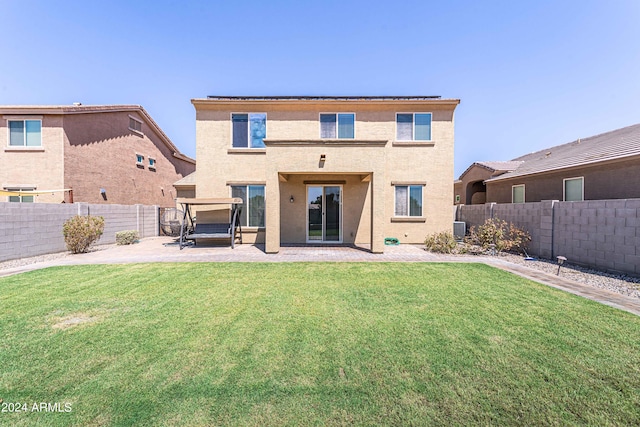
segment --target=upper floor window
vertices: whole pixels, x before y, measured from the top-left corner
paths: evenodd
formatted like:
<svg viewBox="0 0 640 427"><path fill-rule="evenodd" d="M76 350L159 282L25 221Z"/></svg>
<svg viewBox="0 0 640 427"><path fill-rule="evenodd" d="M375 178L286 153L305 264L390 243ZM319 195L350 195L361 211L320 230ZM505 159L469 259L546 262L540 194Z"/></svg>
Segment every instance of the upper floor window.
<svg viewBox="0 0 640 427"><path fill-rule="evenodd" d="M10 136L9 137L9 146L22 146L29 147L42 146L41 129L41 120L9 120L8 123Z"/></svg>
<svg viewBox="0 0 640 427"><path fill-rule="evenodd" d="M584 182L583 177L574 178L564 179L563 186L564 184L564 201L584 201Z"/></svg>
<svg viewBox="0 0 640 427"><path fill-rule="evenodd" d="M136 154L136 164L139 165L144 165L144 156L140 154Z"/></svg>
<svg viewBox="0 0 640 427"><path fill-rule="evenodd" d="M151 169L155 169L156 165L156 160L153 158L149 158L149 168Z"/></svg>
<svg viewBox="0 0 640 427"><path fill-rule="evenodd" d="M394 216L411 216L422 217L422 199L423 185L395 185L395 205Z"/></svg>
<svg viewBox="0 0 640 427"><path fill-rule="evenodd" d="M397 127L397 134L396 139L400 141L431 141L431 129L432 113L399 113L396 115Z"/></svg>
<svg viewBox="0 0 640 427"><path fill-rule="evenodd" d="M522 184L520 185L516 185L512 186L512 203L525 203L525 186L526 185Z"/></svg>
<svg viewBox="0 0 640 427"><path fill-rule="evenodd" d="M139 120L131 116L129 116L129 129L138 132L142 133L142 122Z"/></svg>
<svg viewBox="0 0 640 427"><path fill-rule="evenodd" d="M238 148L264 148L264 138L266 138L266 113L246 113L244 114L232 114L232 146Z"/></svg>
<svg viewBox="0 0 640 427"><path fill-rule="evenodd" d="M321 138L334 139L336 138L341 139L353 139L355 133L354 129L355 119L355 114L351 113L341 113L339 114L320 114L320 128Z"/></svg>

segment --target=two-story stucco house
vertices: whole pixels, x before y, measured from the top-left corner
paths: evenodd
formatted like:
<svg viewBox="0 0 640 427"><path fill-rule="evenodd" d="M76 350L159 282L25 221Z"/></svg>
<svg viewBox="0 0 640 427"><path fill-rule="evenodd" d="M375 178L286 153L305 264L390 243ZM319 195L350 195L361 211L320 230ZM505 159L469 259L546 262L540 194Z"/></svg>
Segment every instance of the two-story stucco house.
<svg viewBox="0 0 640 427"><path fill-rule="evenodd" d="M173 206L176 195L173 182L195 171L195 161L181 153L146 111L139 105L109 105L97 106L69 105L65 106L0 106L0 190L4 190L0 201L15 202L42 202L47 203L76 202ZM38 195L15 193L19 191L31 191ZM65 190L72 190L41 193L46 190Z"/></svg>
<svg viewBox="0 0 640 427"><path fill-rule="evenodd" d="M425 96L294 96L253 97L211 96L191 101L196 110L196 150L198 161L196 192L197 198L240 197L244 202L241 220L245 242L264 242L266 252L275 253L285 244L352 244L365 246L375 253L383 252L386 237L395 237L402 243L422 243L428 234L453 228L451 210L453 165L454 111L460 100ZM199 210L197 216L198 223L228 221L229 210Z"/></svg>

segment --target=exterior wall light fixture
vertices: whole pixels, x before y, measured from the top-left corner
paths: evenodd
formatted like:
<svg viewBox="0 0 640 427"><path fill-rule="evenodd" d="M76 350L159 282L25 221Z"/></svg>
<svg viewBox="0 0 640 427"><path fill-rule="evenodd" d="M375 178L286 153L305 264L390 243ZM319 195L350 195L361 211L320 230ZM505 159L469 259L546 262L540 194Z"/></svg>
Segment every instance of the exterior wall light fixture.
<svg viewBox="0 0 640 427"><path fill-rule="evenodd" d="M291 195L289 201L290 203L294 203L294 197L295 196Z"/></svg>

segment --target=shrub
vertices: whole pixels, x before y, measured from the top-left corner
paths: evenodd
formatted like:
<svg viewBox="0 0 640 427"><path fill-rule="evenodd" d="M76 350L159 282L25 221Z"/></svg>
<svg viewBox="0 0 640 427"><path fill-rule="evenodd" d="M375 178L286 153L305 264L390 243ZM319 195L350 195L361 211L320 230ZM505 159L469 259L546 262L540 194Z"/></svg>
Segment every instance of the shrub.
<svg viewBox="0 0 640 427"><path fill-rule="evenodd" d="M450 254L454 252L456 248L457 243L452 233L444 231L443 232L435 233L426 237L425 244L426 249L432 252Z"/></svg>
<svg viewBox="0 0 640 427"><path fill-rule="evenodd" d="M139 239L139 235L138 231L134 230L127 230L123 231L116 232L115 236L116 240L116 244L121 245L129 245L135 243Z"/></svg>
<svg viewBox="0 0 640 427"><path fill-rule="evenodd" d="M494 249L498 253L505 251L523 251L531 238L528 232L512 224L498 218L486 219L484 225L471 227L470 234L466 240L469 243L481 246L485 250Z"/></svg>
<svg viewBox="0 0 640 427"><path fill-rule="evenodd" d="M75 254L87 252L91 245L97 241L103 233L104 227L104 218L100 216L84 216L76 215L65 222L63 226L63 234L68 250Z"/></svg>

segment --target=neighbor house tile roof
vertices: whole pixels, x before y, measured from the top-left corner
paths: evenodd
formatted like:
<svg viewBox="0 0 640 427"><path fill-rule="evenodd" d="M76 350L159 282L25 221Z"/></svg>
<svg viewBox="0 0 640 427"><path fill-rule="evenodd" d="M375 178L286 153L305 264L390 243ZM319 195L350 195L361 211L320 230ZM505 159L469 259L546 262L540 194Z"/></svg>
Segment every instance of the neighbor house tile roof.
<svg viewBox="0 0 640 427"><path fill-rule="evenodd" d="M461 174L460 179L475 166L479 166L491 172L493 175L512 171L516 169L523 161L479 161L472 164Z"/></svg>
<svg viewBox="0 0 640 427"><path fill-rule="evenodd" d="M549 148L513 159L522 163L514 170L486 181L498 181L519 176L536 174L561 169L593 164L605 161L615 160L640 155L640 123L623 128Z"/></svg>
<svg viewBox="0 0 640 427"><path fill-rule="evenodd" d="M176 187L188 187L195 186L196 184L196 173L195 171L190 174L184 177L172 184Z"/></svg>

